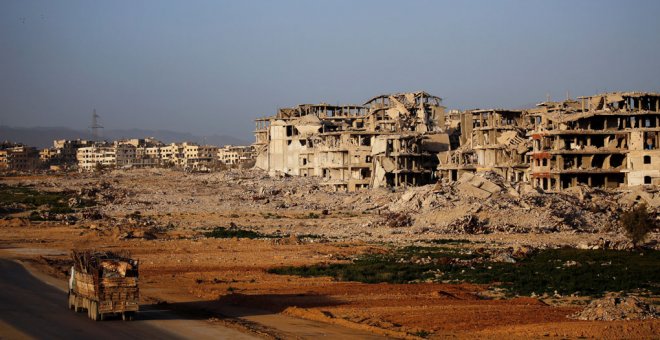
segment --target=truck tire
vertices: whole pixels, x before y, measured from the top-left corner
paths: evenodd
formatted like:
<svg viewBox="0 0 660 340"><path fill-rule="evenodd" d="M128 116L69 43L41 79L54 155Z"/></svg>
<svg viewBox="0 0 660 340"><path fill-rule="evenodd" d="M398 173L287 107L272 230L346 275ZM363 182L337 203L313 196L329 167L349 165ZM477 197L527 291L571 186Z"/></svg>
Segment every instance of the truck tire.
<svg viewBox="0 0 660 340"><path fill-rule="evenodd" d="M74 307L76 312L78 313L82 313L83 311L84 302L84 298L80 298L74 294Z"/></svg>
<svg viewBox="0 0 660 340"><path fill-rule="evenodd" d="M68 306L70 310L75 310L75 296L73 296L69 291L68 298Z"/></svg>
<svg viewBox="0 0 660 340"><path fill-rule="evenodd" d="M90 318L95 321L99 321L100 317L98 311L98 305L96 301L91 301L90 310Z"/></svg>
<svg viewBox="0 0 660 340"><path fill-rule="evenodd" d="M82 301L78 298L78 297L74 295L74 299L73 304L74 302L74 308L75 312L80 313L84 310L81 309L83 309L81 305L78 304Z"/></svg>
<svg viewBox="0 0 660 340"><path fill-rule="evenodd" d="M122 320L125 321L133 321L134 319L135 313L133 312L123 312L122 315Z"/></svg>

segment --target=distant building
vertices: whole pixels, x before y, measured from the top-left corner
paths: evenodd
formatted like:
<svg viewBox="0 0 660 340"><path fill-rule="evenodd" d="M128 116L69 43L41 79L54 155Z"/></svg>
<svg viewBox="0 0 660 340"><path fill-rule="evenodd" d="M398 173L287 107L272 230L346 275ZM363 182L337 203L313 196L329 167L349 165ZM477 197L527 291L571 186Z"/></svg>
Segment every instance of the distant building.
<svg viewBox="0 0 660 340"><path fill-rule="evenodd" d="M95 145L97 146L83 147L78 149L77 152L78 165L80 170L89 171L93 171L100 167L115 167L117 164L116 150L114 146L106 145Z"/></svg>
<svg viewBox="0 0 660 340"><path fill-rule="evenodd" d="M39 161L39 152L35 147L19 146L14 146L0 150L0 169L3 169L11 171L33 171L37 170L40 164Z"/></svg>
<svg viewBox="0 0 660 340"><path fill-rule="evenodd" d="M202 146L194 144L184 143L184 168L191 170L198 170L209 169L214 166L215 161L216 163L217 157L218 147L215 146L205 145Z"/></svg>
<svg viewBox="0 0 660 340"><path fill-rule="evenodd" d="M49 149L50 151L44 154L49 155L49 164L63 165L67 166L76 164L77 160L77 150L82 147L86 147L93 146L95 142L91 141L78 139L72 140L60 139L62 140L54 140L53 147Z"/></svg>
<svg viewBox="0 0 660 340"><path fill-rule="evenodd" d="M217 159L224 164L228 166L235 166L241 164L245 164L249 163L254 160L255 155L253 146L234 146L228 145L218 149L217 154Z"/></svg>

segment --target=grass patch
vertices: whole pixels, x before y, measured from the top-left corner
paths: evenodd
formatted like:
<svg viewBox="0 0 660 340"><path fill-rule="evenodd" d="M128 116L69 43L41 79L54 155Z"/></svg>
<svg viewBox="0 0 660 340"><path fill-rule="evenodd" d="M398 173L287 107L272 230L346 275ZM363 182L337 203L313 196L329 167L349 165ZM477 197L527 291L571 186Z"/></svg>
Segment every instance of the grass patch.
<svg viewBox="0 0 660 340"><path fill-rule="evenodd" d="M278 236L269 235L253 231L230 227L231 228L219 227L215 227L214 229L203 234L207 237L214 238L246 238L250 239L267 238L278 238Z"/></svg>
<svg viewBox="0 0 660 340"><path fill-rule="evenodd" d="M283 267L271 269L267 272L285 275L296 275L306 277L329 276L341 281L354 281L366 283L379 283L383 282L394 283L406 283L430 280L436 277L435 269L439 262L446 262L453 258L468 259L475 255L464 254L448 249L436 247L427 247L409 246L387 254L366 254L346 264L332 264L292 267ZM411 264L408 260L430 259L429 263L417 264Z"/></svg>
<svg viewBox="0 0 660 340"><path fill-rule="evenodd" d="M434 239L427 242L434 244L462 244L477 243L479 242L475 242L465 239Z"/></svg>
<svg viewBox="0 0 660 340"><path fill-rule="evenodd" d="M57 192L43 192L35 190L29 187L0 185L0 204L5 205L15 203L24 204L32 207L36 207L44 205L55 206L59 206L66 205L66 201L69 197L65 193Z"/></svg>
<svg viewBox="0 0 660 340"><path fill-rule="evenodd" d="M265 219L280 219L284 217L278 214L274 214L269 212L266 213L262 213L262 217Z"/></svg>
<svg viewBox="0 0 660 340"><path fill-rule="evenodd" d="M36 190L30 187L22 186L10 186L0 184L0 216L13 213L34 210L39 208L46 207L43 211L49 214L69 214L75 212L74 207L84 207L95 205L92 200L78 200L76 205L73 207L69 206L69 200L75 197L75 194L71 192L48 192ZM35 216L35 211L29 216L33 220L41 220Z"/></svg>
<svg viewBox="0 0 660 340"><path fill-rule="evenodd" d="M321 235L315 234L301 234L299 235L295 235L300 239L325 239L325 237Z"/></svg>
<svg viewBox="0 0 660 340"><path fill-rule="evenodd" d="M527 295L533 293L551 293L555 291L564 295L575 293L597 296L609 291L629 291L640 288L649 290L653 294L660 294L660 251L633 252L610 250L584 250L569 248L542 251L515 264L503 263L483 264L475 266L473 270L462 273L455 273L455 278L477 283L503 282L505 287L514 294Z"/></svg>
<svg viewBox="0 0 660 340"><path fill-rule="evenodd" d="M308 213L310 214L304 216L303 218L313 219L317 219L320 218L320 215L313 212Z"/></svg>
<svg viewBox="0 0 660 340"><path fill-rule="evenodd" d="M637 289L644 289L655 295L660 294L660 251L633 252L609 250L583 250L568 248L543 250L515 263L500 263L490 262L487 255L479 255L461 252L455 249L438 247L407 247L384 254L366 254L349 263L335 264L325 264L297 267L284 267L269 269L268 273L304 276L329 276L341 281L354 281L368 283L410 283L426 281L449 281L499 285L511 295L529 295L534 292L538 294L558 292L563 295L573 294L597 296L609 291L629 291Z"/></svg>

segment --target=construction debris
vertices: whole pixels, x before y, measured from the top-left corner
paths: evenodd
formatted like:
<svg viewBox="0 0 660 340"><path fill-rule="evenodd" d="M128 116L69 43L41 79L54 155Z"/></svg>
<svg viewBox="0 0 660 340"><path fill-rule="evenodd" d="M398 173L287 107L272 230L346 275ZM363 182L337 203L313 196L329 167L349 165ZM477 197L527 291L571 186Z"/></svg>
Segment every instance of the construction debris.
<svg viewBox="0 0 660 340"><path fill-rule="evenodd" d="M618 320L645 320L658 318L660 314L655 307L642 301L638 298L633 296L622 296L618 294L610 294L602 298L594 300L583 310L575 314L567 316L572 319L583 320L613 321Z"/></svg>
<svg viewBox="0 0 660 340"><path fill-rule="evenodd" d="M581 238L572 238L571 245L592 249L626 249L630 247L618 225L619 216L632 205L657 199L658 191L654 186L617 189L599 189L580 185L561 192L546 192L527 183L511 183L496 171L464 173L458 181L395 189L379 188L357 192L337 192L331 187L325 186L323 178L295 176L275 178L258 169L245 170L235 169L212 173L185 173L172 169L137 169L129 172L117 170L105 173L102 178L88 173L78 173L68 177L16 179L16 184L53 191L74 190L81 193L84 199L93 199L97 205L78 209L69 215L75 216L83 234L88 232L128 241L135 239L167 239L199 235L198 228L208 229L233 223L262 233L297 235L313 234L331 238L372 241L405 241L431 239L440 234L486 235L491 234L517 234L522 242L539 247L544 245L532 235L556 233L582 233ZM657 222L659 208L648 204L649 212ZM652 236L644 246L659 247Z"/></svg>
<svg viewBox="0 0 660 340"><path fill-rule="evenodd" d="M439 183L435 185L409 189L387 208L393 212L410 212L414 220L413 225L420 226L439 232L476 234L497 232L516 233L543 233L563 231L577 232L602 232L618 228L607 224L602 221L617 221L619 215L629 203L629 193L617 193L584 187L575 192L547 193L543 194L535 190L530 190L524 185L512 186L496 172L482 172L475 174L465 172L457 182L449 183ZM658 216L657 208L653 208L652 213ZM656 197L649 192L646 197Z"/></svg>

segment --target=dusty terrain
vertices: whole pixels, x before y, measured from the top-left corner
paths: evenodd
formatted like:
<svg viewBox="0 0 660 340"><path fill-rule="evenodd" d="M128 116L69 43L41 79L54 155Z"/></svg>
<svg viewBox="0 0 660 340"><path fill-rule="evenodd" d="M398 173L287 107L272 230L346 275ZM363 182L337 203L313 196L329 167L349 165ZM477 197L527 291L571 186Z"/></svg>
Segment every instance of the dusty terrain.
<svg viewBox="0 0 660 340"><path fill-rule="evenodd" d="M585 200L565 197L533 198L529 197L491 200L460 198L462 204L451 198L454 188L433 186L395 192L376 190L359 193L338 193L325 191L321 183L311 178L271 178L257 171L231 171L209 174L191 174L162 169L113 172L100 175L76 174L59 176L3 177L2 184L32 186L40 190L53 191L71 190L79 196L94 199L98 205L78 211L78 220L31 221L17 213L0 220L0 245L5 253L31 260L52 275L63 278L69 249L78 248L129 249L141 262L141 290L144 303L166 305L184 310L202 310L236 326L266 337L281 335L274 325L260 325L257 316L271 314L307 319L393 337L550 337L653 338L660 333L660 321L583 321L566 318L583 309L589 300L569 297L539 299L528 297L504 298L487 285L460 283L370 284L336 281L327 277L305 278L267 273L273 267L345 262L360 254L384 252L393 244L420 244L429 240L458 238L479 242L480 247L501 248L522 246L537 247L575 246L594 247L606 240L611 244L623 245L626 241L612 224L597 217L616 215L617 211L594 198ZM213 227L230 225L282 237L258 239L238 238L207 238L202 234ZM563 203L575 209L560 216L554 210L529 209L530 200L538 205ZM516 223L500 223L507 214L530 228L515 233ZM581 214L578 224L570 214L579 213L580 203L597 207ZM452 205L447 214L431 212ZM516 195L509 188L502 188L506 195Z"/></svg>

